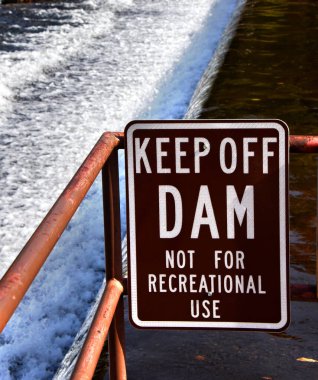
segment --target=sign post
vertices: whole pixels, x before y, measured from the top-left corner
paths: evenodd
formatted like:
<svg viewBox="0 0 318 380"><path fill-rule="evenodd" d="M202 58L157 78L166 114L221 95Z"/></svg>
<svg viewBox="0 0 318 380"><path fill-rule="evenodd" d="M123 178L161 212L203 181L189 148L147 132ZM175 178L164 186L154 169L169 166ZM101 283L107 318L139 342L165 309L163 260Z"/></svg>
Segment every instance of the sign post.
<svg viewBox="0 0 318 380"><path fill-rule="evenodd" d="M194 121L138 121L130 123L126 128L126 171L130 304L130 318L133 324L140 328L214 328L221 329L282 331L289 324L289 300L288 267L289 261L288 224L288 128L283 122L276 120L198 120Z"/></svg>

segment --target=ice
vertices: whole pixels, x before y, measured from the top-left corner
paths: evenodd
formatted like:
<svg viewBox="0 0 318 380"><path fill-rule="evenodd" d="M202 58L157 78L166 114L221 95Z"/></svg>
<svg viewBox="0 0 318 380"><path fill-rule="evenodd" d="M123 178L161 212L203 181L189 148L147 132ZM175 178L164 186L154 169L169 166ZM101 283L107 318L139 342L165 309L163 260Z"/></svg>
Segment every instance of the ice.
<svg viewBox="0 0 318 380"><path fill-rule="evenodd" d="M30 22L26 33L6 34L4 41L12 47L0 55L1 159L1 274L3 274L101 134L105 130L122 130L129 120L140 118L183 118L194 90L236 8L241 2L237 0L161 1L90 1L80 3L68 3L62 10L55 5L33 9L37 17L46 20L54 20L50 26L36 29ZM1 379L43 379L52 377L59 363L67 351L102 283L104 265L101 192L100 178L91 190L55 249L0 338L0 367ZM123 162L121 153L120 175L121 189L124 181ZM121 201L122 215L124 220L124 194L122 190Z"/></svg>

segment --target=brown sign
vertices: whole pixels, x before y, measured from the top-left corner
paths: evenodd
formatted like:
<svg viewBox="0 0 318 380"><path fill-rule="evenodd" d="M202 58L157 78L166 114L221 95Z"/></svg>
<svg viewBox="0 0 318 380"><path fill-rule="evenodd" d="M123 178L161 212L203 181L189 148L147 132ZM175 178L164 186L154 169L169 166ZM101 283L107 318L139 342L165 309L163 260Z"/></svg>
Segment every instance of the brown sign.
<svg viewBox="0 0 318 380"><path fill-rule="evenodd" d="M197 121L138 121L130 123L126 128L126 168L130 303L130 315L133 325L142 328L209 328L266 330L281 331L289 324L288 246L288 128L283 122L275 120L247 120Z"/></svg>

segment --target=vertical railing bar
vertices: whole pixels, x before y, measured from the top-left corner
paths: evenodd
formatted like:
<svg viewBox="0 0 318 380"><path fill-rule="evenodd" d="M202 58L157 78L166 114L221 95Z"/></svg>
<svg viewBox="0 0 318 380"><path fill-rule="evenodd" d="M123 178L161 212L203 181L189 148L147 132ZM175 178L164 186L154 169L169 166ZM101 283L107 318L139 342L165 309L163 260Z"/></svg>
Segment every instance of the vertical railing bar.
<svg viewBox="0 0 318 380"><path fill-rule="evenodd" d="M121 230L120 227L120 206L119 187L118 164L118 152L116 149L112 154L102 170L103 193L104 213L105 246L106 262L106 279L108 281L114 277L121 282L123 281L122 274ZM124 308L124 301L122 296L119 301L109 332L109 346L110 374L110 380L126 380L125 343Z"/></svg>
<svg viewBox="0 0 318 380"><path fill-rule="evenodd" d="M121 283L115 279L111 279L107 284L86 337L71 376L71 380L87 380L92 379L93 375L96 380L96 371L103 347L105 341L114 315L115 314L118 303L123 292L123 287ZM104 379L105 375L104 371L99 371L98 378Z"/></svg>
<svg viewBox="0 0 318 380"><path fill-rule="evenodd" d="M316 157L316 298L318 298L318 157Z"/></svg>

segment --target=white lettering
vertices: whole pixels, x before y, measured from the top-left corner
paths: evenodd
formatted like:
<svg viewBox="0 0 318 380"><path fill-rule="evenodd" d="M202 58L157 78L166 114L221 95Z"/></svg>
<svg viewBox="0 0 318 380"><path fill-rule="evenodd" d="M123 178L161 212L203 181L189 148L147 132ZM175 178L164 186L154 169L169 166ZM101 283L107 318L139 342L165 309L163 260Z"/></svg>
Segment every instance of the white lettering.
<svg viewBox="0 0 318 380"><path fill-rule="evenodd" d="M199 316L199 300L191 300L191 317L194 318L198 318ZM195 301L195 305L194 303Z"/></svg>
<svg viewBox="0 0 318 380"><path fill-rule="evenodd" d="M243 141L243 172L244 174L248 174L249 172L249 157L254 157L255 155L254 151L250 151L249 148L249 144L252 143L256 143L258 139L256 138L244 138Z"/></svg>
<svg viewBox="0 0 318 380"><path fill-rule="evenodd" d="M200 173L200 161L201 157L203 157L209 154L210 150L210 145L209 141L205 138L195 138L194 141L194 147L195 155L194 159L195 167L195 173ZM200 144L203 144L203 150L200 150Z"/></svg>
<svg viewBox="0 0 318 380"><path fill-rule="evenodd" d="M201 278L198 292L201 293L206 292L204 293L208 293L209 292L207 282L205 276L201 276Z"/></svg>
<svg viewBox="0 0 318 380"><path fill-rule="evenodd" d="M190 293L197 293L197 290L195 289L196 283L196 279L197 275L193 274L189 276L189 283L190 289Z"/></svg>
<svg viewBox="0 0 318 380"><path fill-rule="evenodd" d="M181 143L185 143L189 142L189 138L183 137L179 138L176 138L175 143L176 162L176 173L181 173L179 174L186 173L190 173L190 169L188 168L182 168L181 165L181 157L186 156L186 151L182 151L181 148Z"/></svg>
<svg viewBox="0 0 318 380"><path fill-rule="evenodd" d="M172 286L172 280L177 278L177 276L173 274L172 273L169 277L169 291L172 292L177 292L177 288Z"/></svg>
<svg viewBox="0 0 318 380"><path fill-rule="evenodd" d="M236 290L235 288L235 292L238 293L244 293L244 276L242 275L238 276L237 274L235 277Z"/></svg>
<svg viewBox="0 0 318 380"><path fill-rule="evenodd" d="M215 268L218 269L219 269L219 262L221 259L219 255L223 252L221 250L217 250L214 252L214 256Z"/></svg>
<svg viewBox="0 0 318 380"><path fill-rule="evenodd" d="M222 171L227 174L230 174L234 172L236 168L237 164L237 150L235 142L232 138L226 138L222 140L220 147L220 163ZM230 167L226 167L225 156L225 151L226 147L229 143L231 150L231 163Z"/></svg>
<svg viewBox="0 0 318 380"><path fill-rule="evenodd" d="M174 252L172 249L171 251L167 250L166 251L166 268L174 268Z"/></svg>
<svg viewBox="0 0 318 380"><path fill-rule="evenodd" d="M219 306L218 306L220 302L220 300L213 300L212 305L212 314L214 319L216 319L220 318L220 315L218 314L217 313L219 309Z"/></svg>
<svg viewBox="0 0 318 380"><path fill-rule="evenodd" d="M197 239L200 231L201 225L208 225L210 229L211 236L216 239L219 238L218 228L217 227L214 213L208 187L205 185L201 185L200 189L196 209L192 230L191 235L191 239ZM202 216L205 209L207 215L206 217Z"/></svg>
<svg viewBox="0 0 318 380"><path fill-rule="evenodd" d="M235 265L235 269L245 269L243 259L244 261L244 252L240 251L235 251L235 253L232 253L234 252L227 250L229 251L225 251L223 258L224 262L224 265L226 269L232 269ZM215 250L214 253L214 265L215 269L219 269L219 262L223 259L219 256L224 252L220 250ZM235 260L235 264L234 263Z"/></svg>
<svg viewBox="0 0 318 380"><path fill-rule="evenodd" d="M177 253L177 264L179 268L184 268L186 264L186 261L185 252L181 250L180 249Z"/></svg>
<svg viewBox="0 0 318 380"><path fill-rule="evenodd" d="M182 293L180 292L185 292L186 294L187 290L186 285L187 279L186 275L181 274L180 276L179 274L179 292Z"/></svg>
<svg viewBox="0 0 318 380"><path fill-rule="evenodd" d="M248 279L248 283L246 288L246 292L248 294L251 290L255 295L256 291L256 290L254 282L252 275L250 275Z"/></svg>
<svg viewBox="0 0 318 380"><path fill-rule="evenodd" d="M259 275L258 278L258 293L261 294L266 294L266 290L265 292L262 288L262 276Z"/></svg>
<svg viewBox="0 0 318 380"><path fill-rule="evenodd" d="M210 302L209 300L205 300L202 302L202 306L205 311L205 312L202 313L202 317L205 318L209 318L210 316L210 312L209 305L210 307Z"/></svg>
<svg viewBox="0 0 318 380"><path fill-rule="evenodd" d="M183 212L182 207L182 201L180 193L176 187L167 185L159 185L159 218L160 238L174 238L179 235L182 225ZM173 196L175 207L175 220L174 227L170 230L168 230L167 221L167 194L169 193Z"/></svg>
<svg viewBox="0 0 318 380"><path fill-rule="evenodd" d="M165 288L166 278L166 274L160 274L159 277L159 291L160 293L167 292L167 290Z"/></svg>
<svg viewBox="0 0 318 380"><path fill-rule="evenodd" d="M231 276L230 275L226 275L224 278L224 291L227 293L231 293L233 289L233 281Z"/></svg>
<svg viewBox="0 0 318 380"><path fill-rule="evenodd" d="M163 168L162 165L162 157L166 157L168 154L168 152L162 150L162 145L163 143L167 143L171 140L168 138L157 138L156 140L156 144L157 162L157 173L163 174L167 173L171 173L171 169L169 168Z"/></svg>
<svg viewBox="0 0 318 380"><path fill-rule="evenodd" d="M236 269L245 269L243 261L244 259L244 252L240 251L236 251Z"/></svg>
<svg viewBox="0 0 318 380"><path fill-rule="evenodd" d="M150 140L150 138L145 138L141 146L140 143L140 138L136 138L135 141L135 146L136 166L136 173L141 173L141 160L142 160L147 173L152 173L146 151L147 146Z"/></svg>
<svg viewBox="0 0 318 380"><path fill-rule="evenodd" d="M152 274L149 274L148 277L148 291L151 292L157 292L156 287L156 275Z"/></svg>
<svg viewBox="0 0 318 380"><path fill-rule="evenodd" d="M233 253L230 251L226 251L224 256L224 260L225 266L227 269L231 269L233 266L234 259L233 258Z"/></svg>
<svg viewBox="0 0 318 380"><path fill-rule="evenodd" d="M188 255L188 261L185 251L181 250L178 251L176 255L174 250L168 251L170 250L166 250L166 268L175 268L175 256L177 259L176 258L177 267L180 268L184 268L187 262L188 262L189 266L189 268L193 269L193 254L196 252L193 250L188 250L186 251Z"/></svg>
<svg viewBox="0 0 318 380"><path fill-rule="evenodd" d="M234 215L236 214L238 220L240 225L242 225L245 214L246 214L247 224L247 239L254 239L254 186L246 186L244 192L241 203L239 202L235 187L231 185L227 187L227 235L228 239L235 239L235 219Z"/></svg>
<svg viewBox="0 0 318 380"><path fill-rule="evenodd" d="M268 174L268 158L274 156L274 152L273 151L269 151L268 144L271 143L275 143L277 142L277 138L271 137L273 138L264 138L263 141L263 172L264 174Z"/></svg>

